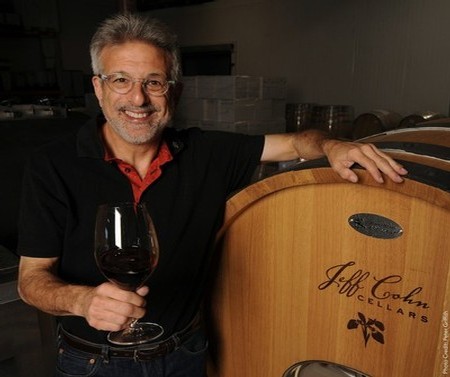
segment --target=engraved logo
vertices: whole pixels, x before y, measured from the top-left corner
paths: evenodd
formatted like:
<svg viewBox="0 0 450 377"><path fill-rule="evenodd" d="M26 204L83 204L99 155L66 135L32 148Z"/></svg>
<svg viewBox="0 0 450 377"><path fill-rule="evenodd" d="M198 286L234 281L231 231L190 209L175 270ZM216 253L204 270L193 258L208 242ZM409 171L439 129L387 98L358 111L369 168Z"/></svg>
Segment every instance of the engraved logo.
<svg viewBox="0 0 450 377"><path fill-rule="evenodd" d="M359 213L351 216L348 220L350 226L357 231L367 236L383 239L393 239L399 237L403 234L403 230L398 224L391 220L385 217L379 215L366 213Z"/></svg>
<svg viewBox="0 0 450 377"><path fill-rule="evenodd" d="M358 319L352 319L347 323L347 328L351 330L360 327L366 347L368 342L371 338L380 343L384 345L384 337L383 332L385 328L383 323L375 319L368 318L362 313L358 312Z"/></svg>
<svg viewBox="0 0 450 377"><path fill-rule="evenodd" d="M317 288L322 291L327 290L332 290L344 297L355 299L361 302L386 311L395 313L401 316L413 319L418 319L423 323L428 323L428 317L426 313L430 308L429 302L423 300L421 296L424 287L419 286L403 291L403 278L399 275L388 275L379 277L375 276L372 272L358 268L357 269L355 260L343 264L339 264L328 268L325 272L326 279L319 284Z"/></svg>

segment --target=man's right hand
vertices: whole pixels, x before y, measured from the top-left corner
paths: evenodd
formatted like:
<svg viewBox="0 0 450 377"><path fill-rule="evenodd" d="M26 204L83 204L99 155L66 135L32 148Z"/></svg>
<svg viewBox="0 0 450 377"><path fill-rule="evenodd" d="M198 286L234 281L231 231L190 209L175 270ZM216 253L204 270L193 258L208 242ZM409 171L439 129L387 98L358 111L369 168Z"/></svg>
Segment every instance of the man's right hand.
<svg viewBox="0 0 450 377"><path fill-rule="evenodd" d="M59 316L72 315L84 317L91 326L99 330L116 331L126 328L133 319L138 319L144 316L146 302L144 298L148 293L149 289L145 286L134 292L123 290L109 282L93 287L82 285L70 284L60 279L56 274L58 263L58 258L35 258L22 256L20 260L19 269L18 290L21 297L28 304L50 314Z"/></svg>
<svg viewBox="0 0 450 377"><path fill-rule="evenodd" d="M135 292L128 291L124 290L109 282L106 282L88 291L83 301L83 315L86 319L89 325L99 330L112 331L118 331L127 327L133 319L138 319L143 317L145 313L146 300L143 298L148 292L148 287L142 287Z"/></svg>

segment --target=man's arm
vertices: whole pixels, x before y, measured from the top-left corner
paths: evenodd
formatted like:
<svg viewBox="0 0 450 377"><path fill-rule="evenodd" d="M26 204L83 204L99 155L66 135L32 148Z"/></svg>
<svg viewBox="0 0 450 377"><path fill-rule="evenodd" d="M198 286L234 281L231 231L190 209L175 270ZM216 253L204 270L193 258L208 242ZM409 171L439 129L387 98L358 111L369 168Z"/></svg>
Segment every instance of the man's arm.
<svg viewBox="0 0 450 377"><path fill-rule="evenodd" d="M69 284L58 278L55 272L58 264L58 258L41 258L21 257L19 268L18 290L21 297L25 302L45 312L55 315L72 315L85 317L89 324L98 330L117 331L126 327L132 318L141 318L145 312L145 301L143 297L148 293L148 287L143 287L136 293L122 290L111 283L105 283L97 287L86 286Z"/></svg>
<svg viewBox="0 0 450 377"><path fill-rule="evenodd" d="M300 158L308 160L326 156L332 168L344 179L354 182L358 182L358 177L350 168L356 163L365 168L377 182L383 183L382 173L386 174L391 180L399 183L403 181L402 175L408 174L406 170L389 156L381 151L372 144L365 144L353 142L342 141L331 139L329 135L318 130L308 130L297 133L266 135L264 148L261 158L261 162L276 161L285 161Z"/></svg>

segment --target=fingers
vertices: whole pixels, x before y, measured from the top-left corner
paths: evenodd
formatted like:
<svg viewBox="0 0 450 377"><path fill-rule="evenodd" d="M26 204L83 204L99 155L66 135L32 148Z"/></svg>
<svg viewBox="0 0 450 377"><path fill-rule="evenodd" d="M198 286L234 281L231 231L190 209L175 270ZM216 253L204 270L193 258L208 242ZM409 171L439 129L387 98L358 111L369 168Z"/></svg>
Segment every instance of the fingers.
<svg viewBox="0 0 450 377"><path fill-rule="evenodd" d="M144 286L140 288L135 292L139 295L143 297L144 297L148 294L149 290L150 289L146 286Z"/></svg>
<svg viewBox="0 0 450 377"><path fill-rule="evenodd" d="M333 145L328 156L331 165L342 178L352 182L358 182L358 177L355 172L350 169L356 163L364 167L377 182L383 183L383 173L387 175L391 180L397 183L403 182L402 176L408 173L401 164L395 161L388 155L380 150L372 144L368 144L341 142Z"/></svg>
<svg viewBox="0 0 450 377"><path fill-rule="evenodd" d="M124 290L113 284L108 282L100 285L96 288L98 295L105 296L120 302L127 302L133 305L138 306L145 306L145 299L142 297L143 295L136 294L135 292L129 291Z"/></svg>
<svg viewBox="0 0 450 377"><path fill-rule="evenodd" d="M133 318L142 318L145 313L145 299L137 293L122 290L110 283L104 283L93 290L93 294L90 300L86 316L86 319L91 326L100 330L117 331L126 327ZM141 291L145 292L145 289Z"/></svg>
<svg viewBox="0 0 450 377"><path fill-rule="evenodd" d="M404 167L395 161L388 155L371 144L347 143L342 143L335 146L333 155L329 156L331 164L341 177L352 182L358 182L358 177L350 168L356 163L365 168L375 180L380 183L384 182L382 173L386 174L391 180L397 183L403 182L402 176L408 173Z"/></svg>
<svg viewBox="0 0 450 377"><path fill-rule="evenodd" d="M348 167L339 167L339 165L335 165L337 166L334 166L334 169L340 176L342 178L353 183L357 183L358 181L358 177L355 172Z"/></svg>
<svg viewBox="0 0 450 377"><path fill-rule="evenodd" d="M403 182L402 175L408 174L402 165L398 163L385 153L381 151L372 144L362 144L359 148L349 151L349 157L366 169L377 182L383 183L384 181L382 173L386 174L391 180L397 183Z"/></svg>
<svg viewBox="0 0 450 377"><path fill-rule="evenodd" d="M117 331L126 327L132 318L141 318L145 312L141 314L137 314L137 312L126 305L116 304L113 308L105 301L98 300L93 302L89 310L89 314L86 318L90 326L91 326L99 330L112 331Z"/></svg>

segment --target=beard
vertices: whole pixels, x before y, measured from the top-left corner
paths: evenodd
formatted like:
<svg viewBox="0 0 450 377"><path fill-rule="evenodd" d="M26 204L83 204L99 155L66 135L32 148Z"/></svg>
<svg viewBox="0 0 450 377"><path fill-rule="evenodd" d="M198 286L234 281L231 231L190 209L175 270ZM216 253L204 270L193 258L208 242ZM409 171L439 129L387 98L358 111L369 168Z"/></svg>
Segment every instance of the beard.
<svg viewBox="0 0 450 377"><path fill-rule="evenodd" d="M119 113L131 112L148 113L150 115L141 121L129 121L123 117L110 117L105 114L105 118L117 134L128 143L136 145L146 144L153 141L158 141L163 131L170 121L170 116L159 116L160 112L158 109L153 106L134 108L127 106L119 109Z"/></svg>

